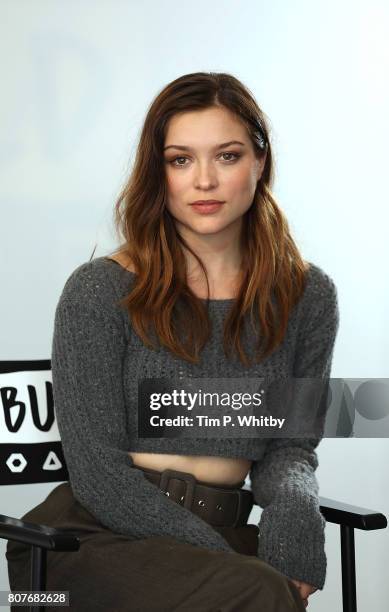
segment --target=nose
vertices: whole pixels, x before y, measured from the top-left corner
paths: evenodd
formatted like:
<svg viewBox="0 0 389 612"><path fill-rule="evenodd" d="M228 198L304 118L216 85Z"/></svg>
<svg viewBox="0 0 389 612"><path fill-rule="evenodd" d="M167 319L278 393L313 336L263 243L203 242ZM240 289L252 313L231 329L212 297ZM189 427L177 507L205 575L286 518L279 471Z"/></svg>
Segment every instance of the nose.
<svg viewBox="0 0 389 612"><path fill-rule="evenodd" d="M199 164L196 171L195 176L195 184L196 186L204 189L217 184L217 174L215 169L213 165L205 163L203 164Z"/></svg>

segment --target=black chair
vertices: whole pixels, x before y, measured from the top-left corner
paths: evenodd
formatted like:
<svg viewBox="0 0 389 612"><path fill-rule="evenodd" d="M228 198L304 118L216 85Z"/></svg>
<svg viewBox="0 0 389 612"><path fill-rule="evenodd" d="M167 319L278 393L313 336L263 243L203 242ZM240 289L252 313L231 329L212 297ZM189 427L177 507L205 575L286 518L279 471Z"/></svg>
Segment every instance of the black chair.
<svg viewBox="0 0 389 612"><path fill-rule="evenodd" d="M20 430L21 416L25 416L27 408L19 414L17 419L12 421L9 414L12 403L16 405L17 392L27 385L31 404L30 408L35 414L34 424L38 424L41 430L49 431L53 422L53 409L52 386L50 376L46 375L47 418L45 423L41 423L37 416L34 373L51 370L50 360L36 360L34 361L0 361L0 392L5 422L8 426L7 441L3 442L0 433L0 461L2 466L7 466L9 471L0 470L0 485L36 483L41 482L59 482L68 480L68 474L60 441L22 443L18 443L16 421ZM386 516L376 511L351 505L320 496L320 510L326 521L340 525L343 612L357 612L356 597L355 558L354 529L371 530L387 528ZM46 561L47 551L78 551L80 543L76 533L26 522L16 518L0 515L0 538L21 542L31 546L31 574L30 591L44 591L46 587ZM11 381L3 375L17 372L24 373L17 385L15 379ZM31 607L31 611L45 609L41 608ZM42 385L41 375L36 383Z"/></svg>

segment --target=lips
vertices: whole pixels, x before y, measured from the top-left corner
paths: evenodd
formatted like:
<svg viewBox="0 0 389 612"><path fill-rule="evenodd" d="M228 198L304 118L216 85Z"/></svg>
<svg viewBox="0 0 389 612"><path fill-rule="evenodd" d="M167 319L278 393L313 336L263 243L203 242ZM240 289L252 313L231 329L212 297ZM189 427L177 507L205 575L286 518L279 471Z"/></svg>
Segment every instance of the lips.
<svg viewBox="0 0 389 612"><path fill-rule="evenodd" d="M219 204L223 204L224 202L216 200L201 200L193 202L192 201L191 205L208 205Z"/></svg>
<svg viewBox="0 0 389 612"><path fill-rule="evenodd" d="M219 201L207 201L209 202L196 203L191 204L192 209L196 214L205 215L216 213L221 210L224 203Z"/></svg>

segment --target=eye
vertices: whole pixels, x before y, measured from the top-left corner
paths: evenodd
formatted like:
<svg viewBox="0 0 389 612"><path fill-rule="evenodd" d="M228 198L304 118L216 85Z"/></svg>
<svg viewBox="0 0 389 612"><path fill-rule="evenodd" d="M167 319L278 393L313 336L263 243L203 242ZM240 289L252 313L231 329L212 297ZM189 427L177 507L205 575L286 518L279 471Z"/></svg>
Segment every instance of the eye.
<svg viewBox="0 0 389 612"><path fill-rule="evenodd" d="M231 155L235 157L235 159L231 160L224 160L228 162L228 161L233 162L240 158L240 154L231 152L226 152L221 154L222 155Z"/></svg>
<svg viewBox="0 0 389 612"><path fill-rule="evenodd" d="M181 156L179 157L177 157L170 161L169 163L173 165L177 165L182 166L186 164L177 164L173 163L176 162L178 160L184 160L188 158Z"/></svg>
<svg viewBox="0 0 389 612"><path fill-rule="evenodd" d="M225 163L233 163L237 161L241 156L241 154L232 152L224 152L219 155L222 156L234 156L234 159L227 160L223 159ZM179 166L183 167L188 164L182 163L174 163L179 161L180 160L187 160L188 158L184 156L179 156L167 162L170 164L177 167Z"/></svg>

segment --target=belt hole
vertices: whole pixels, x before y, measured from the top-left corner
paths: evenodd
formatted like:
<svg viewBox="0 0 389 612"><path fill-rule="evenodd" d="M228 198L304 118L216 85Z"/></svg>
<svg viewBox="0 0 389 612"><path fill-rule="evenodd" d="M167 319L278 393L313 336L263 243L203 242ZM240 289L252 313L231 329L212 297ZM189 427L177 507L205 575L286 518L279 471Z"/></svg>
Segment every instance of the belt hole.
<svg viewBox="0 0 389 612"><path fill-rule="evenodd" d="M203 507L205 506L205 502L203 500L199 500L198 505Z"/></svg>
<svg viewBox="0 0 389 612"><path fill-rule="evenodd" d="M184 500L184 496L182 496L181 495L180 502L183 502Z"/></svg>

